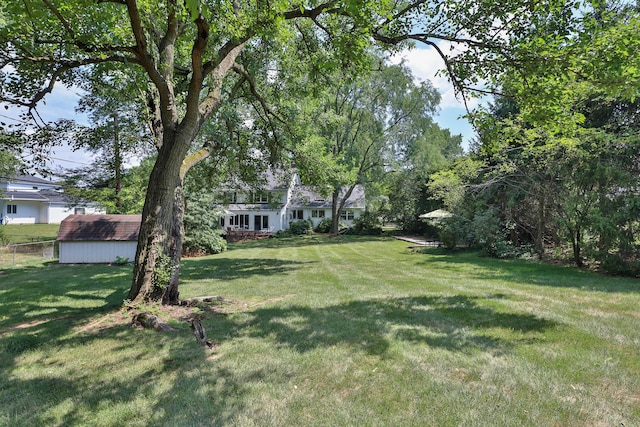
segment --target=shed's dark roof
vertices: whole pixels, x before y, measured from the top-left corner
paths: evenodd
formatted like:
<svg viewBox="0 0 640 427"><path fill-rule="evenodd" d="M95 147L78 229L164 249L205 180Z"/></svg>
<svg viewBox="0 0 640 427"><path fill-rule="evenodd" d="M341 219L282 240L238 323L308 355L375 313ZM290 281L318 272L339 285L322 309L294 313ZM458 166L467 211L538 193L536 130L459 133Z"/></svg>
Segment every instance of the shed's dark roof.
<svg viewBox="0 0 640 427"><path fill-rule="evenodd" d="M61 222L57 240L62 241L133 241L137 240L141 222L141 215L70 215Z"/></svg>

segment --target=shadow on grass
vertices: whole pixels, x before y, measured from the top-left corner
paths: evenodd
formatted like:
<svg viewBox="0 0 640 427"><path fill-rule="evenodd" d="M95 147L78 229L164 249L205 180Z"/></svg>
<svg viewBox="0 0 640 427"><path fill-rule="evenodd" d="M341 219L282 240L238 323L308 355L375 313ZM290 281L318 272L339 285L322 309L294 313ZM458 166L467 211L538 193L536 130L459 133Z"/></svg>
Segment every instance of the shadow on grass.
<svg viewBox="0 0 640 427"><path fill-rule="evenodd" d="M287 380L286 367L262 366L233 370L224 364L209 360L210 353L197 344L186 327L173 335L137 330L124 326L114 326L92 333L69 334L69 329L100 312L111 310L121 292L116 279L96 285L97 291L86 300L93 307L74 307L71 303L80 304L85 284L72 282L60 287L59 294L69 298L56 314L64 316L27 329L0 336L0 350L2 354L0 388L0 424L19 425L87 425L99 421L105 425L227 425L237 423L244 412L253 389L267 381ZM401 342L463 353L485 352L500 353L508 351L522 339L536 339L537 334L558 326L553 322L527 314L496 311L482 300L499 300L506 296L497 294L483 297L455 296L421 296L350 301L325 307L311 307L299 305L262 307L249 312L210 318L205 321L209 336L222 344L237 337L252 337L302 353L339 345L381 358L389 356L395 343ZM97 304L95 293L107 295L104 304ZM104 273L95 272L85 280L94 280ZM45 294L34 297L46 300ZM18 361L25 356L30 362Z"/></svg>
<svg viewBox="0 0 640 427"><path fill-rule="evenodd" d="M0 425L26 426L41 425L207 425L227 425L243 408L247 382L264 375L261 371L236 373L210 364L205 371L203 365L211 354L196 342L186 321L176 333L161 334L154 331L134 329L122 324L109 324L87 331L84 326L105 319L101 316L117 312L130 285L130 268L107 266L52 266L14 269L3 276L0 285Z"/></svg>
<svg viewBox="0 0 640 427"><path fill-rule="evenodd" d="M420 251L427 256L423 262L426 267L434 271L445 271L449 273L459 272L469 278L492 281L508 281L523 284L564 288L573 288L590 291L611 292L640 293L640 283L637 279L608 276L594 272L571 267L524 260L504 260L480 256L476 251L464 251L451 253L439 248L427 248Z"/></svg>
<svg viewBox="0 0 640 427"><path fill-rule="evenodd" d="M228 249L231 251L236 250L258 248L262 249L267 248L272 249L294 247L301 247L317 245L338 244L345 244L355 242L370 242L387 241L391 239L389 236L345 235L340 235L336 236L325 234L312 234L308 235L281 237L274 237L267 239L241 242L229 244Z"/></svg>
<svg viewBox="0 0 640 427"><path fill-rule="evenodd" d="M196 258L189 259L183 262L181 268L181 280L188 281L192 281L206 279L214 279L222 281L228 281L241 278L247 278L253 276L267 276L282 275L307 263L271 258L260 258L256 259L246 258L231 258L227 257L224 254L213 257L208 257L200 259Z"/></svg>
<svg viewBox="0 0 640 427"><path fill-rule="evenodd" d="M524 313L504 313L483 305L478 297L457 295L448 297L428 296L364 300L354 301L321 308L302 306L263 308L247 313L249 318L240 322L235 321L233 316L217 321L213 326L216 335L230 334L230 338L241 336L258 337L272 337L277 345L294 349L302 353L321 347L345 345L372 355L385 356L389 351L392 341L406 341L457 352L468 352L485 351L501 353L523 340L534 340L547 329L558 327L555 322ZM503 295L492 295L481 299L501 299ZM510 334L516 334L510 338L504 338Z"/></svg>
<svg viewBox="0 0 640 427"><path fill-rule="evenodd" d="M244 408L249 384L265 375L259 370L237 373L223 367L204 363L210 353L197 343L187 331L169 334L138 330L127 327L110 327L98 334L85 334L63 339L57 343L55 352L37 352L38 356L29 367L22 365L15 373L3 367L3 377L0 381L0 424L18 426L50 425L228 425ZM105 350L114 340L117 345ZM87 363L91 369L83 368Z"/></svg>
<svg viewBox="0 0 640 427"><path fill-rule="evenodd" d="M121 305L130 286L131 274L130 268L101 265L64 266L56 264L51 264L44 267L29 267L7 270L0 283L0 333L9 329L28 329L30 323L39 324L43 322L66 323L81 322L97 313L109 311Z"/></svg>

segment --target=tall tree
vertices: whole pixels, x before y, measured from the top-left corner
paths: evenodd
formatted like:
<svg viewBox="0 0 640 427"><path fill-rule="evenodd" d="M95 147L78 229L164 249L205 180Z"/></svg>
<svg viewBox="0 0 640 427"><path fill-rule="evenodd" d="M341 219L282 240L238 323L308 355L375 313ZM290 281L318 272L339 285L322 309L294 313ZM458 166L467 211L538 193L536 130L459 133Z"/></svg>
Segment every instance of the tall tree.
<svg viewBox="0 0 640 427"><path fill-rule="evenodd" d="M152 130L159 147L156 163L151 173L145 203L132 284L129 294L131 300L161 299L170 303L178 301L177 288L167 292L166 284L153 281L160 257L176 252L181 232L174 210L180 210L181 188L186 172L207 150L195 150L202 125L218 112L230 88L237 84L251 86L253 77L248 71L253 60L267 64L270 58L288 49L272 50L268 47L276 40L284 41L309 22L324 36L318 39L334 49L318 69L359 64L362 54L375 41L394 46L413 39L434 47L444 60L452 80L459 90L465 90L488 72L501 72L506 67L518 63L518 57L529 53L511 50L510 36L516 37L534 24L539 16L552 16L561 24L574 19L572 2L543 1L524 3L514 0L486 1L469 4L457 1L374 2L350 0L313 1L304 4L283 0L248 2L205 0L189 0L184 3L174 0L141 1L137 0L110 0L93 3L77 0L7 0L0 7L0 18L7 23L0 30L0 100L24 106L31 112L57 83L70 86L82 81L82 68L111 63L104 71L134 65L145 73L149 82L147 105L152 113ZM453 57L438 47L438 41L448 41L464 47Z"/></svg>
<svg viewBox="0 0 640 427"><path fill-rule="evenodd" d="M310 117L304 121L307 125L305 131L310 134L303 141L311 147L306 147L306 153L313 151L309 156L299 156L302 161L298 163L303 172L312 175L311 181L322 191L327 191L332 197L332 233L338 233L341 214L347 201L357 185L366 185L370 182L381 180L394 161L400 151L407 151L418 145L415 140L423 138L426 131L433 125L431 116L435 113L440 97L430 82L415 83L411 72L403 65L385 65L382 59L374 56L372 70L352 79L338 71L332 74L332 84L319 93L314 93L308 103L313 106L308 113ZM324 162L318 162L318 154L327 156Z"/></svg>

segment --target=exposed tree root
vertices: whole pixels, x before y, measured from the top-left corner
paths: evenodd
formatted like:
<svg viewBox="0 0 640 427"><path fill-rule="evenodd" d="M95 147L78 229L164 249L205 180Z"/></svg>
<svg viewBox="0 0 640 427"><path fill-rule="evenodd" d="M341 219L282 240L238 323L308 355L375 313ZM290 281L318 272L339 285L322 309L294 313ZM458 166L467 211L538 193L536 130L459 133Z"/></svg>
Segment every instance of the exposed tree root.
<svg viewBox="0 0 640 427"><path fill-rule="evenodd" d="M167 315L178 320L185 321L190 324L192 330L197 342L211 350L215 350L216 346L212 340L208 339L202 320L201 314L197 313L193 313L192 307L198 307L202 309L202 304L214 306L223 303L234 303L236 302L221 296L203 296L180 301L179 305L169 306L158 306L154 311L159 310L163 315ZM161 320L160 317L148 311L138 313L133 316L131 325L135 327L139 327L151 329L162 332L173 332L178 331L167 323ZM212 315L214 307L210 307ZM129 308L137 311L134 307ZM225 314L223 313L214 313L217 314Z"/></svg>
<svg viewBox="0 0 640 427"><path fill-rule="evenodd" d="M163 332L173 332L176 330L168 324L164 322L157 316L149 312L142 312L135 315L132 320L131 325L135 327L142 327L152 329Z"/></svg>
<svg viewBox="0 0 640 427"><path fill-rule="evenodd" d="M208 303L217 302L228 303L232 303L236 302L221 296L205 296L201 297L196 297L180 301L179 305L191 307L196 306L200 303Z"/></svg>
<svg viewBox="0 0 640 427"><path fill-rule="evenodd" d="M213 342L207 339L206 332L201 320L199 317L193 317L189 322L193 331L194 335L196 339L200 344L209 348L210 349L214 349L215 346Z"/></svg>

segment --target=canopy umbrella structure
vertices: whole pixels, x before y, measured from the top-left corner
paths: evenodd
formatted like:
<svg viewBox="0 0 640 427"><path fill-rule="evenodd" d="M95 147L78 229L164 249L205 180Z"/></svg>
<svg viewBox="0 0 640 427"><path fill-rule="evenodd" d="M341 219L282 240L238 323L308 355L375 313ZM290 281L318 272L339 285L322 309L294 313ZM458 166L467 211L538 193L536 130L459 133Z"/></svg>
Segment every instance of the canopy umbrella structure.
<svg viewBox="0 0 640 427"><path fill-rule="evenodd" d="M419 218L424 219L437 219L437 220L451 217L454 215L453 214L443 209L438 209L433 211L419 215Z"/></svg>

